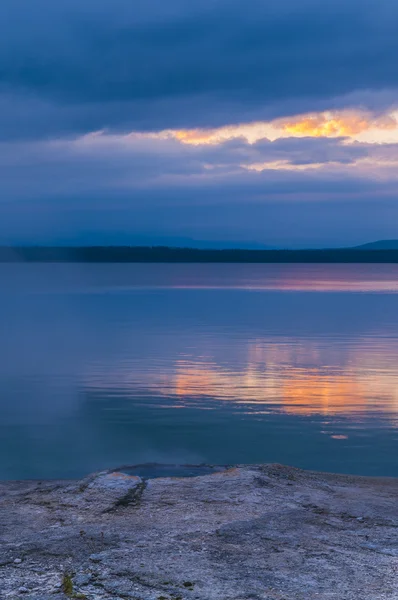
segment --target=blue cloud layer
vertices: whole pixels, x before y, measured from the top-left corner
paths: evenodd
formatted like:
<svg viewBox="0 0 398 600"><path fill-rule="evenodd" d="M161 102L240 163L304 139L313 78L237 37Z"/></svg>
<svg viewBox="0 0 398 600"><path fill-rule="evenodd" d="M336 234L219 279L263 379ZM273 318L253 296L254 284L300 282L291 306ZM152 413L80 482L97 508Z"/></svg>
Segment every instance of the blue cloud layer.
<svg viewBox="0 0 398 600"><path fill-rule="evenodd" d="M337 0L333 2L282 0L273 3L257 0L71 0L2 0L0 7L1 36L0 41L0 242L73 240L93 242L144 239L233 239L276 245L323 245L366 241L375 237L398 237L397 220L396 146L380 148L357 143L348 145L337 139L295 139L263 140L251 145L239 138L216 146L187 146L175 140L127 139L124 133L233 124L334 108L365 107L378 112L398 104L398 32L398 3L394 0ZM293 170L247 171L248 165L285 161ZM382 165L373 178L355 165L365 159ZM75 140L78 136L103 129L107 133L97 140ZM293 168L317 163L323 168L305 171Z"/></svg>

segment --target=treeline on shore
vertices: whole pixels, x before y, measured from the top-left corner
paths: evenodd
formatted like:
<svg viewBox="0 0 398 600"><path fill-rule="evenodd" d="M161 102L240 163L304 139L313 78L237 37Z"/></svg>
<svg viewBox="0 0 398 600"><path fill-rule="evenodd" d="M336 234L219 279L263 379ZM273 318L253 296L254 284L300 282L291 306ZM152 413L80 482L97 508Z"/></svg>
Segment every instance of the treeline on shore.
<svg viewBox="0 0 398 600"><path fill-rule="evenodd" d="M65 262L122 263L136 262L145 263L398 263L398 250L366 250L356 249L288 250L206 249L165 247L111 246L50 247L26 247L4 247L0 248L0 262Z"/></svg>

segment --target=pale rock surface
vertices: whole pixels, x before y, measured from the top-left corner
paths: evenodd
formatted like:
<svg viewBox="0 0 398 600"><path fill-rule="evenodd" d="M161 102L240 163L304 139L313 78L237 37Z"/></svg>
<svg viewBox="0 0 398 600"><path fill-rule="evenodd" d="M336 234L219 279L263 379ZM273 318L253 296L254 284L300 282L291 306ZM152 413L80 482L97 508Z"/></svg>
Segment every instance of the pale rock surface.
<svg viewBox="0 0 398 600"><path fill-rule="evenodd" d="M99 473L79 482L0 482L0 599L63 600L62 583L65 572L71 578L73 589L67 590L69 597L110 600L398 600L398 481L311 473L277 465L241 466L205 476L185 479L165 478L146 480L118 473Z"/></svg>

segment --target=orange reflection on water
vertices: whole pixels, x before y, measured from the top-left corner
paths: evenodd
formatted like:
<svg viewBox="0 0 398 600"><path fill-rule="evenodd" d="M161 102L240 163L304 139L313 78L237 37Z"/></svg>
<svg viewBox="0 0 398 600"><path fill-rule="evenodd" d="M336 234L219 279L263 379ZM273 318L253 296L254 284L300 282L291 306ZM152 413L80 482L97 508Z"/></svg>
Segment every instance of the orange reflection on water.
<svg viewBox="0 0 398 600"><path fill-rule="evenodd" d="M240 403L256 403L277 406L284 412L292 414L310 415L314 414L329 415L348 415L373 412L398 413L398 391L396 374L390 369L369 369L363 364L362 368L338 369L330 367L310 368L297 368L287 365L281 368L281 364L268 365L266 369L260 363L248 363L245 370L234 370L223 368L214 363L179 361L165 388L156 386L158 391L168 394L172 393L181 398L212 398Z"/></svg>
<svg viewBox="0 0 398 600"><path fill-rule="evenodd" d="M376 349L374 339L361 338L358 343L342 350L306 340L303 344L288 338L284 340L280 341L253 340L246 346L245 359L239 351L236 360L230 359L224 363L201 356L189 356L165 363L155 369L135 368L117 368L107 373L102 369L94 375L95 387L102 389L120 390L134 396L142 390L154 395L178 399L178 407L189 407L193 398L197 400L195 407L211 408L211 400L224 401L238 405L263 405L262 412L274 411L300 415L337 415L344 416L383 414L398 424L398 375L394 358L398 353L395 341L386 339Z"/></svg>
<svg viewBox="0 0 398 600"><path fill-rule="evenodd" d="M247 281L245 287L254 289L259 288L296 291L363 292L398 292L398 265L394 265L392 270L389 265L355 264L330 264L326 265L308 264L298 270L295 265L283 264L270 264L264 269L264 265L256 265L252 272L252 281Z"/></svg>
<svg viewBox="0 0 398 600"><path fill-rule="evenodd" d="M318 369L312 369L305 372L293 373L281 383L281 397L284 409L287 413L302 414L321 414L325 415L348 414L356 412L363 412L369 408L371 391L365 383L350 375L323 373Z"/></svg>
<svg viewBox="0 0 398 600"><path fill-rule="evenodd" d="M220 289L253 290L333 292L385 292L398 293L398 264L316 264L266 263L262 264L242 263L196 263L194 269L188 264L169 263L163 265L160 272L157 264L136 264L124 266L118 277L118 290L135 288L146 289L158 288L165 289ZM90 285L99 285L93 280ZM128 267L129 271L123 271Z"/></svg>

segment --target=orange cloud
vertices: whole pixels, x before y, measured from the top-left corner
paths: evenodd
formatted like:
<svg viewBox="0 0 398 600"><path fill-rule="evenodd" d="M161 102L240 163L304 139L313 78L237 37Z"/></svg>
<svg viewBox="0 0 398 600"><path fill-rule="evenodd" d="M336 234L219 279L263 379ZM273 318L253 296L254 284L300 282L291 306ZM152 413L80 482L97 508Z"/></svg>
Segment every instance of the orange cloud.
<svg viewBox="0 0 398 600"><path fill-rule="evenodd" d="M185 144L194 145L219 144L232 139L241 138L252 144L262 139L275 140L288 137L345 137L370 142L382 143L386 141L386 133L390 132L387 137L391 138L391 133L398 135L398 126L397 115L393 113L380 116L364 111L343 110L341 111L331 111L301 115L291 118L230 125L217 128L199 129L170 130L166 132L161 132L162 138L166 135L174 138Z"/></svg>
<svg viewBox="0 0 398 600"><path fill-rule="evenodd" d="M388 115L383 117L375 118L366 113L345 112L340 114L327 113L315 114L300 116L292 120L285 120L279 121L281 127L283 131L293 136L324 137L350 137L372 129L391 130L397 128L397 121L392 117Z"/></svg>
<svg viewBox="0 0 398 600"><path fill-rule="evenodd" d="M211 141L214 136L214 130L204 130L195 129L191 130L177 130L172 132L173 136L180 141L187 144L198 145L212 143Z"/></svg>
<svg viewBox="0 0 398 600"><path fill-rule="evenodd" d="M176 130L171 130L167 132L170 136L175 138L183 143L192 145L213 144L218 144L232 139L241 138L246 139L250 144L265 138L272 139L276 139L277 132L273 128L272 123L264 122L253 122L245 124L237 124L229 125L217 128Z"/></svg>

